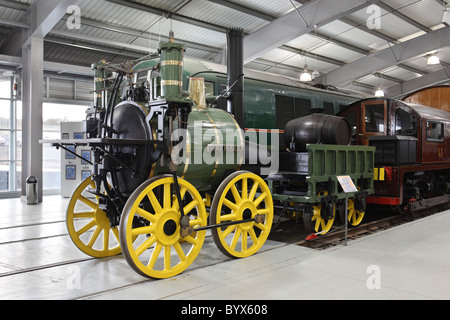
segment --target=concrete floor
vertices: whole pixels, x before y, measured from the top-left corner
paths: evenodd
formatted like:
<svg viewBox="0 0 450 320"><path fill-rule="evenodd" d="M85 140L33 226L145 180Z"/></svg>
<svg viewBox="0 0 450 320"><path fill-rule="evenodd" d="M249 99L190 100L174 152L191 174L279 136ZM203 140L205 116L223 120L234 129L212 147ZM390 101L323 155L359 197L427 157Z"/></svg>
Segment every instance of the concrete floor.
<svg viewBox="0 0 450 320"><path fill-rule="evenodd" d="M349 242L348 246L338 246L321 251L268 240L259 253L246 259L232 260L220 253L209 236L206 240L199 256L187 270L174 278L163 280L153 280L141 277L130 268L122 256L100 259L91 258L78 250L70 240L65 227L65 212L68 200L57 196L47 196L42 204L29 207L18 199L0 200L0 299L136 299L207 300L302 299L450 299L450 254L450 210L441 213Z"/></svg>

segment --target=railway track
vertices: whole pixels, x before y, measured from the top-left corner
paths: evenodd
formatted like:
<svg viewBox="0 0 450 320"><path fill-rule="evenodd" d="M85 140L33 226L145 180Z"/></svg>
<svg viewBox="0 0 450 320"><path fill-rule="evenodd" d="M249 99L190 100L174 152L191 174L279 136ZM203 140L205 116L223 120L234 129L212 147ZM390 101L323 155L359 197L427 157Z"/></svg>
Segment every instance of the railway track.
<svg viewBox="0 0 450 320"><path fill-rule="evenodd" d="M347 231L347 240L352 240L384 230L419 219L423 218L448 209L450 208L450 204L445 205L432 208L407 215L396 215L369 222L368 222L356 227L349 227ZM307 239L293 243L293 244L320 250L326 249L326 248L345 243L345 230L344 226L340 226L324 235L320 235L310 240Z"/></svg>

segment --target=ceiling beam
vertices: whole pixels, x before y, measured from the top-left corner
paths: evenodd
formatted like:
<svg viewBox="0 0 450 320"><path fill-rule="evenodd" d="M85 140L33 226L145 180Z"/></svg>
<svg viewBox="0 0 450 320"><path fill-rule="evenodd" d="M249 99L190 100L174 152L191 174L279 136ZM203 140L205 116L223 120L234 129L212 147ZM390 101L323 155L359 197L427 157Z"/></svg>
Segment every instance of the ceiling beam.
<svg viewBox="0 0 450 320"><path fill-rule="evenodd" d="M68 7L72 5L76 5L80 0L38 0L33 2L27 10L25 14L27 19L31 26L30 36L35 36L44 37L48 34L67 12Z"/></svg>
<svg viewBox="0 0 450 320"><path fill-rule="evenodd" d="M350 13L363 8L371 4L380 2L380 0L357 1L351 0L342 0L338 2L334 0L313 0L298 8L296 8L253 33L244 38L244 64L249 62L282 45L314 30L315 26L319 27L335 20L341 18Z"/></svg>
<svg viewBox="0 0 450 320"><path fill-rule="evenodd" d="M396 16L402 20L425 32L431 32L432 30L413 19L405 15L386 4L380 1L377 5L388 12Z"/></svg>
<svg viewBox="0 0 450 320"><path fill-rule="evenodd" d="M429 51L441 48L450 45L450 27L446 27L398 44L377 52L348 64L332 71L321 77L317 80L327 84L338 86L360 78L364 76L378 71L393 65L397 65L408 60L424 54Z"/></svg>
<svg viewBox="0 0 450 320"><path fill-rule="evenodd" d="M392 98L398 98L422 88L450 81L450 68L446 66L442 66L441 70L430 73L423 76L412 79L385 89L384 90L387 97Z"/></svg>

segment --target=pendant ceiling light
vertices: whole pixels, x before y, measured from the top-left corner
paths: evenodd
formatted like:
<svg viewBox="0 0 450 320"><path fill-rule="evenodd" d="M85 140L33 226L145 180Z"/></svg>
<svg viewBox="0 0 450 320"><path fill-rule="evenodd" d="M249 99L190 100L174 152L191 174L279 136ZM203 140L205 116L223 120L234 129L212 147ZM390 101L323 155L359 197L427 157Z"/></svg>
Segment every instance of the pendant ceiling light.
<svg viewBox="0 0 450 320"><path fill-rule="evenodd" d="M384 91L381 88L381 80L379 72L377 75L379 79L378 88L375 93L375 97L384 97L385 95Z"/></svg>
<svg viewBox="0 0 450 320"><path fill-rule="evenodd" d="M312 77L310 73L308 71L308 65L306 63L306 55L305 57L305 61L303 73L301 73L300 77L300 81L303 82L308 82L312 81Z"/></svg>
<svg viewBox="0 0 450 320"><path fill-rule="evenodd" d="M440 63L440 62L439 58L435 55L430 55L432 56L429 56L427 61L427 65L436 65Z"/></svg>

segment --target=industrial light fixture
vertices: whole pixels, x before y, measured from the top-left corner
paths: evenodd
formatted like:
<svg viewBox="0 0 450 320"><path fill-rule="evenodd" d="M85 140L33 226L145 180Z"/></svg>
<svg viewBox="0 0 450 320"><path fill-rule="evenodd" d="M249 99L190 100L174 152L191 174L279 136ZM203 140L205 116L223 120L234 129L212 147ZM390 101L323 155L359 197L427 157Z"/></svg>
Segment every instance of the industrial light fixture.
<svg viewBox="0 0 450 320"><path fill-rule="evenodd" d="M314 70L311 75L312 77L312 79L314 79L320 76L320 73L316 70Z"/></svg>
<svg viewBox="0 0 450 320"><path fill-rule="evenodd" d="M440 62L439 58L435 55L430 55L432 56L429 56L427 61L427 65L435 65L440 64Z"/></svg>
<svg viewBox="0 0 450 320"><path fill-rule="evenodd" d="M300 79L301 82L308 82L312 80L312 77L310 73L308 72L307 65L305 65L305 68L303 73L301 74Z"/></svg>
<svg viewBox="0 0 450 320"><path fill-rule="evenodd" d="M384 91L380 88L375 92L375 97L384 97L385 95Z"/></svg>
<svg viewBox="0 0 450 320"><path fill-rule="evenodd" d="M305 62L303 74L302 72L300 76L300 81L303 82L307 82L312 81L312 77L310 73L308 71L308 65L306 63L306 55L305 58Z"/></svg>
<svg viewBox="0 0 450 320"><path fill-rule="evenodd" d="M379 79L378 88L375 93L375 97L384 97L385 95L384 91L381 88L381 80L380 75L378 72L377 75Z"/></svg>

